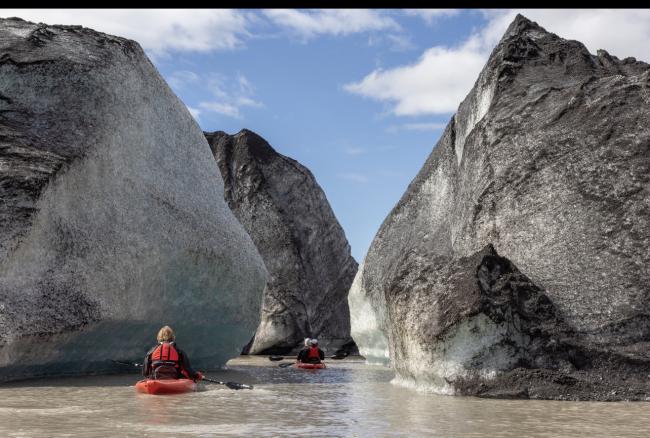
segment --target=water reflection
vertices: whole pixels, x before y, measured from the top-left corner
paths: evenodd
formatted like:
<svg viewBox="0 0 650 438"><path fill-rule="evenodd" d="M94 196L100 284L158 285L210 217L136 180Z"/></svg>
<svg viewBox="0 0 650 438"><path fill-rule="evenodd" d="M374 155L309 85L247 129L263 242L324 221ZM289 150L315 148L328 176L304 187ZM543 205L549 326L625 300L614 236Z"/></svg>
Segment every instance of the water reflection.
<svg viewBox="0 0 650 438"><path fill-rule="evenodd" d="M177 414L182 405L187 404L189 394L185 394L174 397L168 396L162 396L156 397L143 394L135 394L137 401L135 414L137 418L141 418L144 423L154 425L174 424L175 420L174 418Z"/></svg>
<svg viewBox="0 0 650 438"><path fill-rule="evenodd" d="M210 373L212 378L255 384L255 390L234 391L219 385L208 385L203 392L171 396L153 396L135 393L133 385L139 376L90 378L83 382L60 379L47 383L0 386L0 436L45 437L68 435L90 437L118 436L193 437L246 436L272 437L285 436L372 437L415 436L452 437L508 437L607 436L646 437L650 419L650 403L605 403L499 400L448 397L423 394L391 384L392 372L386 368L365 366L357 363L337 363L322 371L309 371L273 366L237 366L229 371Z"/></svg>

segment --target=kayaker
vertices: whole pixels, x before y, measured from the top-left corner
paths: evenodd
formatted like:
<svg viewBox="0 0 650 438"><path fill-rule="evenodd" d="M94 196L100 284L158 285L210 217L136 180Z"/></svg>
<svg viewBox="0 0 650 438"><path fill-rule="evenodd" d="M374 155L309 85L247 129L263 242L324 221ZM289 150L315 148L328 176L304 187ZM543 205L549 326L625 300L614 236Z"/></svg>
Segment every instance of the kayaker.
<svg viewBox="0 0 650 438"><path fill-rule="evenodd" d="M310 346L310 340L312 340L308 337L304 339L304 345L302 350L298 353L297 360L299 362L301 362L301 358L306 358L306 354L308 353Z"/></svg>
<svg viewBox="0 0 650 438"><path fill-rule="evenodd" d="M157 379L174 379L185 378L197 381L203 378L201 373L193 370L190 365L187 355L175 345L175 336L173 330L168 326L164 326L159 331L157 335L158 345L154 346L146 355L143 366L143 374L146 378Z"/></svg>
<svg viewBox="0 0 650 438"><path fill-rule="evenodd" d="M303 349L300 350L297 357L297 362L302 362L303 360L301 359L305 359L310 347L310 338L305 338L304 340L304 344Z"/></svg>
<svg viewBox="0 0 650 438"><path fill-rule="evenodd" d="M298 362L307 363L321 363L322 360L324 360L324 353L318 346L318 339L309 339L309 348L305 348L299 352L297 359Z"/></svg>

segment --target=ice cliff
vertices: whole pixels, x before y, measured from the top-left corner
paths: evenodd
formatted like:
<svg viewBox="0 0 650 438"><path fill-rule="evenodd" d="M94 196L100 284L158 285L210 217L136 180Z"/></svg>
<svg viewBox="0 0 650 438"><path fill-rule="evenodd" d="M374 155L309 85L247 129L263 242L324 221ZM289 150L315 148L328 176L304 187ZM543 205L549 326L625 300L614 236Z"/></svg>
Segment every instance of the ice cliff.
<svg viewBox="0 0 650 438"><path fill-rule="evenodd" d="M197 367L219 366L238 352L256 330L267 271L252 241L223 200L223 182L205 137L183 103L176 97L136 43L77 26L51 26L14 19L0 19L0 380L46 375L119 371L110 359L141 359L161 325L170 324L177 332L178 341Z"/></svg>
<svg viewBox="0 0 650 438"><path fill-rule="evenodd" d="M243 130L234 136L220 131L206 134L224 180L226 201L251 236L262 256L270 275L262 306L261 321L254 338L244 351L253 354L286 354L302 347L304 337L317 337L321 346L328 354L340 351L356 353L357 349L350 335L350 318L347 295L358 265L351 255L349 243L322 190L309 170L296 161L278 153L260 136L249 130Z"/></svg>
<svg viewBox="0 0 650 438"><path fill-rule="evenodd" d="M362 352L374 349L389 355L398 382L442 393L486 396L573 399L644 399L649 396L650 357L647 346L650 339L650 111L650 65L631 58L620 60L602 51L592 56L580 42L562 39L519 15L495 48L476 83L455 114L425 164L376 234L351 293L352 332ZM365 335L375 343L366 343L356 334L364 331L358 303L372 305L378 333Z"/></svg>

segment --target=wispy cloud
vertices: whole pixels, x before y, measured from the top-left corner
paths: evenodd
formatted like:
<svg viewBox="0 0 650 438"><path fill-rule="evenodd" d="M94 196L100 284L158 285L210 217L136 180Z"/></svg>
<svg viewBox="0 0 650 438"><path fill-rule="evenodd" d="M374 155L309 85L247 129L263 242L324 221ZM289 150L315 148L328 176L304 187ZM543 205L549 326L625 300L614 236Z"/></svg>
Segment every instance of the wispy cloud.
<svg viewBox="0 0 650 438"><path fill-rule="evenodd" d="M216 113L230 117L235 118L241 118L240 108L239 107L229 103L212 101L213 102L206 102L208 101L199 103L200 108L203 110Z"/></svg>
<svg viewBox="0 0 650 438"><path fill-rule="evenodd" d="M194 119L198 121L202 110L188 106L187 107L190 113L194 118Z"/></svg>
<svg viewBox="0 0 650 438"><path fill-rule="evenodd" d="M380 11L364 9L330 9L308 10L284 9L271 9L264 11L264 15L275 24L305 39L309 39L321 35L331 35L340 36L372 31L391 30L400 30L399 24L392 18Z"/></svg>
<svg viewBox="0 0 650 438"><path fill-rule="evenodd" d="M406 178L407 176L404 172L400 172L389 170L381 170L376 173L381 177L384 178L390 178L399 179Z"/></svg>
<svg viewBox="0 0 650 438"><path fill-rule="evenodd" d="M43 9L1 9L0 17L19 17L29 21L42 22L49 24L67 24L82 25L103 32L135 40L149 53L156 56L178 51L201 52L235 49L244 46L244 39L250 36L249 26L254 20L254 16L247 11L222 9Z"/></svg>
<svg viewBox="0 0 650 438"><path fill-rule="evenodd" d="M431 122L420 122L418 123L406 123L398 125L392 125L387 128L386 131L391 133L395 133L406 130L409 131L436 131L444 129L447 125L445 123Z"/></svg>
<svg viewBox="0 0 650 438"><path fill-rule="evenodd" d="M425 122L423 123L407 123L403 125L405 129L409 130L428 131L433 131L443 129L446 127L446 123L430 122Z"/></svg>
<svg viewBox="0 0 650 438"><path fill-rule="evenodd" d="M432 24L438 19L444 17L448 17L456 15L461 11L457 9L405 9L404 12L407 15L413 16L417 16L421 18L428 24Z"/></svg>
<svg viewBox="0 0 650 438"><path fill-rule="evenodd" d="M363 148L355 147L350 147L352 148L347 148L345 151L346 154L352 156L356 156L364 154L367 151Z"/></svg>
<svg viewBox="0 0 650 438"><path fill-rule="evenodd" d="M167 82L172 88L179 89L185 88L187 85L192 86L196 84L200 81L199 75L191 71L185 70L173 72L170 76L166 78Z"/></svg>
<svg viewBox="0 0 650 438"><path fill-rule="evenodd" d="M336 176L341 179L349 181L356 183L360 183L364 184L368 182L369 181L368 177L362 174L356 173L340 173L336 175Z"/></svg>
<svg viewBox="0 0 650 438"><path fill-rule="evenodd" d="M219 73L198 74L189 70L175 71L165 79L176 92L191 89L193 93L201 96L198 105L188 108L197 120L201 114L212 112L238 119L242 118L242 108L259 108L265 105L256 98L254 85L240 72L233 77Z"/></svg>
<svg viewBox="0 0 650 438"><path fill-rule="evenodd" d="M410 35L403 33L372 33L368 35L367 44L370 47L385 47L394 52L402 52L412 50L418 47L413 42Z"/></svg>
<svg viewBox="0 0 650 438"><path fill-rule="evenodd" d="M386 48L393 52L403 52L413 50L417 48L417 46L413 41L411 35L404 33L369 33L367 40L368 47L373 47ZM381 62L378 58L376 62Z"/></svg>
<svg viewBox="0 0 650 438"><path fill-rule="evenodd" d="M386 39L388 43L391 50L396 51L406 51L411 50L416 48L416 45L412 41L410 36L405 34L387 34Z"/></svg>
<svg viewBox="0 0 650 438"><path fill-rule="evenodd" d="M203 110L220 114L234 118L242 118L241 110L245 107L259 108L264 106L263 103L255 99L255 89L248 79L243 74L237 74L234 79L220 74L213 74L205 79L205 83L207 88L211 93L214 99L201 101L198 106Z"/></svg>

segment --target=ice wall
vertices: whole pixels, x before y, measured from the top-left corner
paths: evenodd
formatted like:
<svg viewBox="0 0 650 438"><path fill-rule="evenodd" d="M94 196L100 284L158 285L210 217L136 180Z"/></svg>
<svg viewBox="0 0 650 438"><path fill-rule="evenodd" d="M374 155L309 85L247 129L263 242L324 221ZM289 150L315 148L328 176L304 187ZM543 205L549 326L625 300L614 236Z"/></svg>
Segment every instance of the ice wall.
<svg viewBox="0 0 650 438"><path fill-rule="evenodd" d="M141 359L162 325L171 324L195 366L218 366L237 353L258 325L260 304L267 273L254 244L225 203L221 176L202 132L182 102L171 91L137 43L76 26L50 26L13 19L1 19L0 30L0 221L0 380L51 374L118 371L109 359Z"/></svg>
<svg viewBox="0 0 650 438"><path fill-rule="evenodd" d="M348 295L348 301L350 309L351 321L351 332L352 336L359 347L360 354L364 356L368 363L388 365L390 359L388 347L388 343L380 318L375 309L381 309L381 306L373 306L362 285L363 271L363 264L362 262L354 279Z"/></svg>

